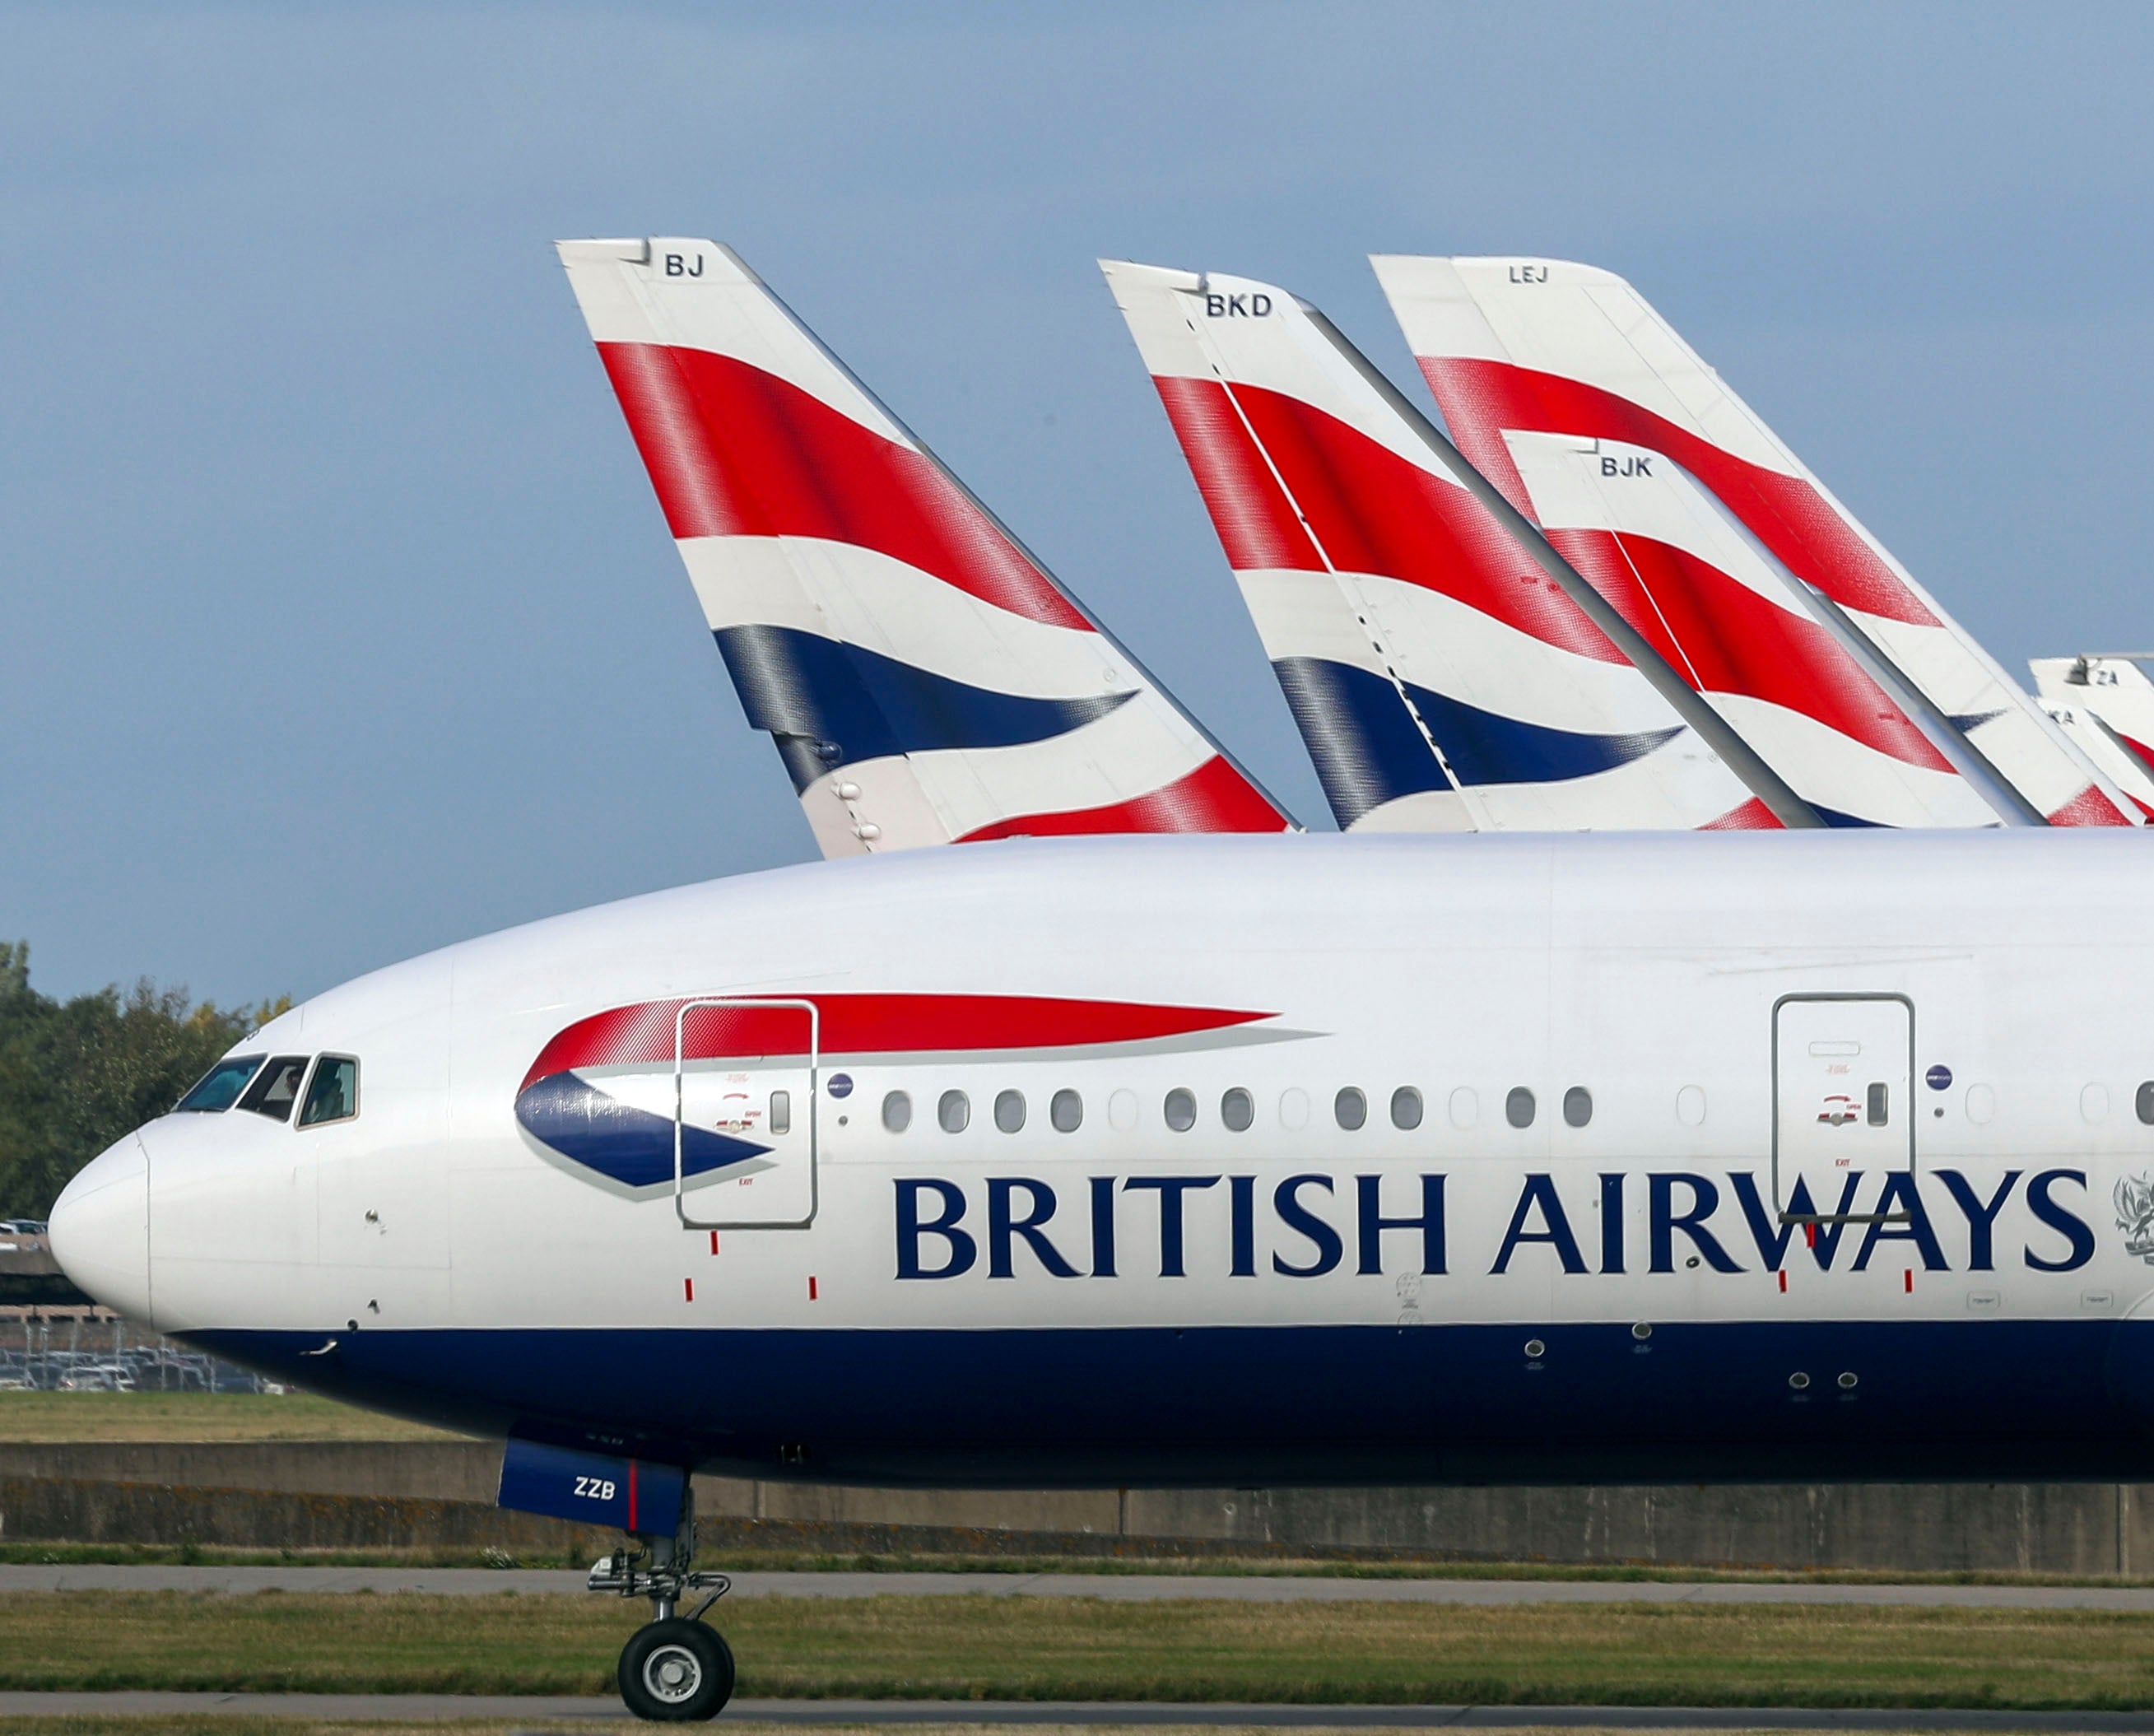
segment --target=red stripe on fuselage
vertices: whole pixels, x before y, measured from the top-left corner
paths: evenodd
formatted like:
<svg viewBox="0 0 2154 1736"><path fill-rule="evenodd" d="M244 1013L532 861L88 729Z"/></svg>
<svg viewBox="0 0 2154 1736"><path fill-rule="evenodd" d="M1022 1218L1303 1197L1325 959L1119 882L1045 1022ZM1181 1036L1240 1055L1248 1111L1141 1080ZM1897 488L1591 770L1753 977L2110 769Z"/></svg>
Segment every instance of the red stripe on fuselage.
<svg viewBox="0 0 2154 1736"><path fill-rule="evenodd" d="M1039 997L949 994L823 994L794 997L769 991L780 998L809 1000L819 1011L821 1052L829 1055L1054 1048L1136 1041L1207 1032L1275 1017L1268 1013ZM674 1059L676 1018L692 996L613 1008L572 1024L547 1042L518 1087L575 1068L653 1064ZM693 1008L682 1021L681 1042L686 1059L806 1054L809 1018L801 1008L775 1007Z"/></svg>
<svg viewBox="0 0 2154 1736"><path fill-rule="evenodd" d="M1809 481L1751 463L1621 396L1583 382L1478 357L1420 357L1421 367L1462 452L1525 513L1531 506L1503 437L1504 429L1619 440L1666 454L1698 477L1789 569L1844 607L1907 624L1935 627L1942 624Z"/></svg>
<svg viewBox="0 0 2154 1736"><path fill-rule="evenodd" d="M1689 684L1705 693L1739 695L1792 710L1909 765L1950 774L1952 768L1923 733L1821 625L1769 600L1717 567L1679 548L1642 536L1600 530L1550 529L1549 540Z"/></svg>
<svg viewBox="0 0 2154 1736"><path fill-rule="evenodd" d="M1231 562L1238 570L1274 568L1323 572L1327 569L1388 577L1446 595L1553 646L1609 662L1625 659L1581 610L1534 564L1466 489L1411 462L1348 424L1300 400L1261 387L1237 383L1231 396L1218 382L1177 378L1156 380Z"/></svg>
<svg viewBox="0 0 2154 1736"><path fill-rule="evenodd" d="M809 538L858 545L916 568L995 606L1036 621L1089 631L1091 625L1071 603L926 456L870 430L800 388L738 359L697 349L641 344L600 344L597 346L676 539L733 535Z"/></svg>
<svg viewBox="0 0 2154 1736"><path fill-rule="evenodd" d="M1286 830L1289 822L1230 763L1216 755L1188 774L1131 800L1092 808L1011 817L961 836L956 842L979 842L1017 836L1148 833L1259 833Z"/></svg>

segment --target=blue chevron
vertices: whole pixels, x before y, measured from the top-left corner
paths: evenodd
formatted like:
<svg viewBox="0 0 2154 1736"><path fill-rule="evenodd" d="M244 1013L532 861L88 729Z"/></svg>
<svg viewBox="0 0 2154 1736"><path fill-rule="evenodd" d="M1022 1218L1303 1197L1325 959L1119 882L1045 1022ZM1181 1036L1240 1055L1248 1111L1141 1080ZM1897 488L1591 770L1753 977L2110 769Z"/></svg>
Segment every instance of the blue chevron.
<svg viewBox="0 0 2154 1736"><path fill-rule="evenodd" d="M714 636L752 726L773 734L798 789L837 766L872 758L942 749L1008 747L1049 739L1105 716L1135 696L1131 691L1059 700L1023 697L967 684L860 647L792 628L754 623L717 630Z"/></svg>
<svg viewBox="0 0 2154 1736"><path fill-rule="evenodd" d="M1290 656L1274 661L1274 669L1304 739L1339 825L1345 829L1377 806L1406 795L1450 787L1391 682L1375 673L1329 660ZM1651 752L1680 733L1680 727L1608 735L1564 731L1507 717L1409 683L1406 691L1460 780L1468 786L1562 782L1614 768Z"/></svg>
<svg viewBox="0 0 2154 1736"><path fill-rule="evenodd" d="M518 1123L531 1135L562 1155L630 1187L649 1187L673 1179L675 1125L672 1120L624 1104L569 1070L537 1080L518 1095L514 1107ZM692 1177L764 1154L768 1147L692 1126L681 1127L681 1172Z"/></svg>

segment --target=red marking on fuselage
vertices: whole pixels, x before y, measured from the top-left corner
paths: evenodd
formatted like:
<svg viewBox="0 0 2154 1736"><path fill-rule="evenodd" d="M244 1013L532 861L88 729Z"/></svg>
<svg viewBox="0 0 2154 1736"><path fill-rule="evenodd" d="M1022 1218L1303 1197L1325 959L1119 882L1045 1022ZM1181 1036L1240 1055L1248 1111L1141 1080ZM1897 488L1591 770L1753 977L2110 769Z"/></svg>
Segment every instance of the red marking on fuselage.
<svg viewBox="0 0 2154 1736"><path fill-rule="evenodd" d="M1270 1013L1044 997L951 994L869 993L808 995L820 1014L820 1052L827 1055L1071 1047L1199 1034L1275 1017ZM675 1058L676 1020L688 1000L677 998L613 1008L574 1022L547 1042L518 1087L577 1067L656 1064ZM804 1008L758 1006L691 1008L681 1021L681 1042L688 1059L806 1054L810 1023Z"/></svg>

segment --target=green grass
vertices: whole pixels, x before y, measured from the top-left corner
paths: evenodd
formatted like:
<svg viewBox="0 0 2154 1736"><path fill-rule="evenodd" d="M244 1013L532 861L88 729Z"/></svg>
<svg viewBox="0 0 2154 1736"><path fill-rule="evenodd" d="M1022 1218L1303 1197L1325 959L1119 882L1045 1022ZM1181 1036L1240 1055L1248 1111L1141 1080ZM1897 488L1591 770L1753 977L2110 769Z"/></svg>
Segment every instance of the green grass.
<svg viewBox="0 0 2154 1736"><path fill-rule="evenodd" d="M511 1736L557 1732L573 1736L648 1736L653 1726L626 1718L600 1722L579 1716L572 1722L480 1719L413 1723L396 1719L324 1719L185 1714L174 1718L135 1715L0 1718L0 1736L149 1736L151 1733L177 1732L179 1736ZM1295 1732L1336 1736L1335 1729L1309 1726L1127 1725L1056 1725L1067 1736L1290 1736ZM829 1736L1009 1736L1008 1725L910 1721L901 1724L817 1725ZM799 1736L799 1725L764 1723L726 1716L726 1736ZM1356 1726L1357 1736L1406 1736L1401 1727ZM1559 1736L1552 1728L1528 1726L1508 1728L1505 1736ZM1616 1736L1616 1733L1566 1726L1559 1736ZM1745 1736L1743 1732L1722 1732L1716 1736Z"/></svg>
<svg viewBox="0 0 2154 1736"><path fill-rule="evenodd" d="M1110 1602L1085 1599L887 1596L862 1600L760 1598L722 1606L719 1623L740 1659L740 1693L749 1696L1201 1701L1865 1706L2128 1709L2154 1706L2154 1616L2100 1612L1856 1607L1651 1606L1463 1607L1387 1603ZM623 1601L572 1597L52 1593L0 1595L0 1687L605 1693L617 1649L644 1614Z"/></svg>
<svg viewBox="0 0 2154 1736"><path fill-rule="evenodd" d="M1195 1597L1204 1579L1252 1575L1387 1580L1509 1580L1669 1584L1756 1584L2154 1587L2150 1577L1990 1570L1920 1572L1877 1569L1745 1569L1627 1563L1147 1555L1084 1556L803 1553L794 1548L703 1550L697 1565L732 1572L971 1573L1180 1576L1191 1580ZM212 1545L0 1540L0 1564L516 1569L586 1570L598 1551L579 1548L512 1553L497 1550L434 1547L303 1550Z"/></svg>
<svg viewBox="0 0 2154 1736"><path fill-rule="evenodd" d="M0 1391L0 1442L125 1442L442 1441L463 1438L309 1393L237 1394L15 1391Z"/></svg>

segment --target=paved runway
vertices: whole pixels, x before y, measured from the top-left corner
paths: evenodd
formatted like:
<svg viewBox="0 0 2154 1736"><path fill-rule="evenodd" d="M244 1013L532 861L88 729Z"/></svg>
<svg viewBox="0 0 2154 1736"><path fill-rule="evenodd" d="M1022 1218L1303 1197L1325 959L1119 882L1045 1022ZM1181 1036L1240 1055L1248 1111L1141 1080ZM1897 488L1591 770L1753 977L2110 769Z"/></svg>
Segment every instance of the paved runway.
<svg viewBox="0 0 2154 1736"><path fill-rule="evenodd" d="M1180 1599L1263 1601L1398 1601L1464 1605L1657 1603L1852 1605L2096 1610L2154 1612L2154 1587L1627 1581L1609 1580L1344 1578L1219 1575L1023 1574L984 1572L794 1573L758 1570L734 1574L732 1597L782 1596L857 1598L896 1594L1073 1596L1135 1601ZM376 1592L411 1591L453 1595L585 1593L581 1570L0 1564L0 1590Z"/></svg>
<svg viewBox="0 0 2154 1736"><path fill-rule="evenodd" d="M1745 1708L1209 1704L1100 1703L740 1699L727 1708L725 1721L822 1726L931 1724L1146 1726L1185 1725L1319 1728L1560 1728L1621 1729L1929 1732L2154 1733L2154 1713L2053 1713L1958 1710ZM573 1697L129 1693L0 1693L0 1717L127 1716L168 1718L188 1713L416 1723L467 1719L541 1720L549 1726L625 1718L617 1699Z"/></svg>

